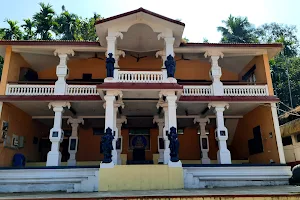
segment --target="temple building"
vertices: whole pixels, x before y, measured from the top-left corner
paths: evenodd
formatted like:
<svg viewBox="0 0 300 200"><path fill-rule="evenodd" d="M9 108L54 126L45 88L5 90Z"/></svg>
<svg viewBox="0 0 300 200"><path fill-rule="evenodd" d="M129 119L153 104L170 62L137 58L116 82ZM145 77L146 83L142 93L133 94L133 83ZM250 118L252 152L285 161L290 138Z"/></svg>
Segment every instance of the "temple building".
<svg viewBox="0 0 300 200"><path fill-rule="evenodd" d="M279 100L274 94L270 71L269 61L283 49L281 44L193 43L182 43L182 36L185 26L182 22L139 8L139 9L97 21L95 25L99 41L0 41L0 54L4 59L0 88L1 137L0 142L0 192L68 191L75 192L196 188L237 186L286 185L291 175L291 169L286 163L278 120L276 104Z"/></svg>

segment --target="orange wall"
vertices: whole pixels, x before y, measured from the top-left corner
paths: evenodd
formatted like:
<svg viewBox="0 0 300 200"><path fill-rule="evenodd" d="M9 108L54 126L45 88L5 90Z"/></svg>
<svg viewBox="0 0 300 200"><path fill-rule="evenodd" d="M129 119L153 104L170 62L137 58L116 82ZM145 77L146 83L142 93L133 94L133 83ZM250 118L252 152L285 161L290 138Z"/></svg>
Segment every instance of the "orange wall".
<svg viewBox="0 0 300 200"><path fill-rule="evenodd" d="M232 159L243 159L249 157L248 146L248 140L253 138L253 130L256 126L260 126L264 151L265 152L253 155L252 154L249 158L250 163L269 163L270 159L279 164L279 158L276 141L274 127L272 117L271 108L268 106L259 106L245 115L239 120L231 147ZM272 138L268 137L270 132L272 132L273 136Z"/></svg>
<svg viewBox="0 0 300 200"><path fill-rule="evenodd" d="M3 144L0 145L0 166L11 166L12 162L13 155L17 153L21 153L25 155L27 161L39 161L40 157L38 150L38 144L33 144L33 137L35 136L39 138L39 139L49 134L49 130L48 127L38 121L32 120L31 116L24 112L18 108L12 105L7 103L3 103L2 113L1 118L1 127L2 125L2 121L6 121L10 123L9 124L8 134L11 138L13 134L20 136L24 136L24 148L17 150L3 147Z"/></svg>
<svg viewBox="0 0 300 200"><path fill-rule="evenodd" d="M254 57L244 68L239 75L239 79L242 80L242 76L248 71L255 65L256 65L255 73L256 81L262 83L264 83L268 85L269 94L274 96L272 82L271 76L269 63L268 56L269 55L263 54L265 55Z"/></svg>
<svg viewBox="0 0 300 200"><path fill-rule="evenodd" d="M11 52L11 47L7 47L6 50L5 60L4 63L2 76L1 78L0 95L4 95L5 94L6 84L9 82L16 82L19 80L20 68L23 67L29 67L29 64L25 61L21 55L17 53Z"/></svg>
<svg viewBox="0 0 300 200"><path fill-rule="evenodd" d="M83 73L92 73L93 79L104 79L106 76L106 72L105 61L97 59L75 59L68 61L69 73L70 73L68 79L81 79ZM176 64L176 72L175 77L179 79L188 80L205 80L210 81L209 72L211 66L209 62L193 61L178 61ZM119 65L121 70L129 70L157 71L161 70L162 63L161 59L150 57L143 58L138 62L135 61L137 60L129 55L125 56L127 57L119 59ZM38 74L40 79L57 79L56 72L56 66L52 66L54 67L38 72ZM223 68L221 80L238 80L238 74L229 71Z"/></svg>
<svg viewBox="0 0 300 200"><path fill-rule="evenodd" d="M79 142L78 151L76 157L78 161L99 161L103 159L103 154L100 154L100 144L101 136L94 136L92 129L85 130L81 128L79 130ZM185 128L183 135L178 136L180 144L179 151L179 158L183 160L200 160L200 155L199 136L196 128ZM157 145L158 129L150 129L150 137L151 143L150 150L146 152L146 160L153 160L153 154L158 154ZM122 154L127 154L127 159L132 161L132 151L128 150L129 148L129 129L122 129L123 145ZM214 137L214 128L211 128L209 138L210 145L210 149L209 155L211 159L216 159L216 154L218 149L216 145L216 141Z"/></svg>
<svg viewBox="0 0 300 200"><path fill-rule="evenodd" d="M106 75L105 61L97 59L75 59L73 60L69 60L67 64L69 69L69 75L68 79L81 79L83 73L91 73L93 79L103 79L107 76ZM41 71L38 72L39 79L57 79L56 70L56 65L52 67L45 70Z"/></svg>

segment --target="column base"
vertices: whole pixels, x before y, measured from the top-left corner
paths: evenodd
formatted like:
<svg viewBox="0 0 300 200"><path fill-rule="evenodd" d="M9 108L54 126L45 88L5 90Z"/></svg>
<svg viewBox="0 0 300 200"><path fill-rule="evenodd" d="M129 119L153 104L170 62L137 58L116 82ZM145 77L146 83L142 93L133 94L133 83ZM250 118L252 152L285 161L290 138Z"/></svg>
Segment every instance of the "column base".
<svg viewBox="0 0 300 200"><path fill-rule="evenodd" d="M100 168L114 168L114 163L113 162L107 163L103 163L101 162L100 164Z"/></svg>
<svg viewBox="0 0 300 200"><path fill-rule="evenodd" d="M208 158L202 158L201 160L201 164L211 164L211 160Z"/></svg>
<svg viewBox="0 0 300 200"><path fill-rule="evenodd" d="M180 160L177 162L175 162L169 161L168 164L169 167L182 167L182 164Z"/></svg>
<svg viewBox="0 0 300 200"><path fill-rule="evenodd" d="M117 163L118 165L122 165L121 152L119 151L117 151Z"/></svg>
<svg viewBox="0 0 300 200"><path fill-rule="evenodd" d="M169 161L170 163L170 149L165 149L164 153L164 157L163 162L164 164L168 164Z"/></svg>
<svg viewBox="0 0 300 200"><path fill-rule="evenodd" d="M168 77L167 80L168 78L168 82L173 83L177 83L177 80L176 79L172 77Z"/></svg>
<svg viewBox="0 0 300 200"><path fill-rule="evenodd" d="M116 150L112 150L112 162L115 164L119 163L118 162L118 154Z"/></svg>
<svg viewBox="0 0 300 200"><path fill-rule="evenodd" d="M158 163L163 163L164 161L164 152L160 150L159 153Z"/></svg>
<svg viewBox="0 0 300 200"><path fill-rule="evenodd" d="M220 164L232 164L231 159L231 154L229 150L227 149L228 150L224 150L220 151L220 149L217 153L217 157L219 165Z"/></svg>
<svg viewBox="0 0 300 200"><path fill-rule="evenodd" d="M57 151L50 151L49 153L48 151L47 158L46 166L60 166L61 164L61 152Z"/></svg>
<svg viewBox="0 0 300 200"><path fill-rule="evenodd" d="M115 82L115 79L112 77L108 77L104 79L104 82Z"/></svg>
<svg viewBox="0 0 300 200"><path fill-rule="evenodd" d="M76 166L76 160L74 159L69 159L67 162L67 166Z"/></svg>

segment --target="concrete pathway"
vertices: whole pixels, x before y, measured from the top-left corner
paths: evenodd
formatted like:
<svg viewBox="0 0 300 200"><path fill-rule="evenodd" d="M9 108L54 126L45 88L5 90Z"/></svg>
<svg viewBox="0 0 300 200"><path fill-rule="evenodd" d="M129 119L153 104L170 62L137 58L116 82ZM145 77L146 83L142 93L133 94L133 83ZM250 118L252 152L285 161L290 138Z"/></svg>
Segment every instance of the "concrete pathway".
<svg viewBox="0 0 300 200"><path fill-rule="evenodd" d="M173 197L211 197L215 196L222 197L234 197L241 196L239 197L270 196L297 196L300 200L300 186L263 186L261 187L245 187L223 188L200 189L180 190L163 190L141 191L133 191L111 192L105 192L83 193L60 193L56 192L52 193L26 193L0 194L0 199L78 199L83 199L88 198L92 199L111 198L120 198L118 199L127 198L151 198L160 197L164 198Z"/></svg>

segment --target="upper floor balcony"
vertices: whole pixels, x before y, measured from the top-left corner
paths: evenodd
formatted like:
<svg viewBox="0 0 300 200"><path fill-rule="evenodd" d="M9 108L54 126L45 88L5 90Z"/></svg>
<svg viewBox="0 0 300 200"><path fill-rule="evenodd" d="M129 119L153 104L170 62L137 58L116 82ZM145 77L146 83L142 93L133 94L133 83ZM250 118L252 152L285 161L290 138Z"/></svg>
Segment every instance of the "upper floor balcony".
<svg viewBox="0 0 300 200"><path fill-rule="evenodd" d="M174 49L175 54L174 61L176 64L176 71L171 77L165 67L166 51L151 51L138 53L130 50L116 50L113 76L108 77L107 70L106 56L105 52L107 48L102 47L98 44L89 42L81 44L77 46L68 46L68 42L62 47L55 46L53 41L45 44L34 46L16 46L8 47L2 46L0 41L0 51L7 61L5 63L4 68L8 68L3 73L1 84L4 89L2 95L36 96L37 95L68 95L72 96L85 95L96 96L100 95L97 89L97 85L104 83L131 84L162 84L177 84L182 86L181 96L273 96L273 91L269 66L268 62L269 58L275 55L279 47L250 46L244 45L228 47L223 44L218 44L212 47L207 44L187 44ZM62 92L56 92L56 84L60 81L66 84ZM222 52L219 50L222 46Z"/></svg>

